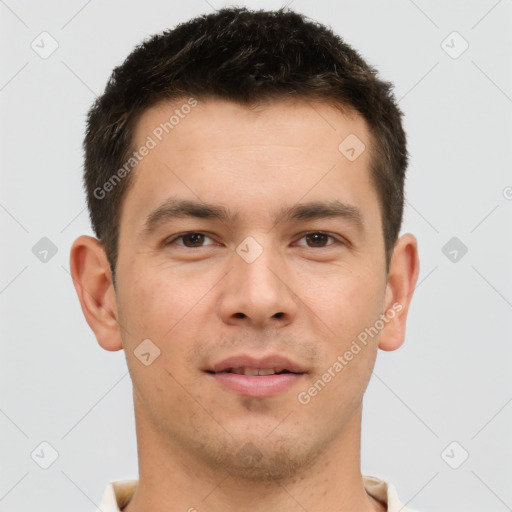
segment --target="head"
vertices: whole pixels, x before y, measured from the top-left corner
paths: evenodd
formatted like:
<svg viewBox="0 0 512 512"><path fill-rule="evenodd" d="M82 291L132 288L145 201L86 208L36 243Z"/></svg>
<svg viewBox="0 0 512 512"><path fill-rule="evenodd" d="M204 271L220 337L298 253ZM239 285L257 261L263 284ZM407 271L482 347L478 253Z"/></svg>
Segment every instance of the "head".
<svg viewBox="0 0 512 512"><path fill-rule="evenodd" d="M89 113L86 138L84 142L85 160L84 179L91 222L96 235L102 241L113 272L117 262L120 217L124 199L133 181L138 159L130 160L137 148L134 143L134 132L141 115L158 102L192 98L200 100L214 97L249 107L274 99L301 99L329 104L343 113L353 112L363 117L370 132L370 177L377 193L382 220L385 257L387 267L401 227L404 199L404 183L407 164L406 138L401 121L402 114L392 96L392 84L379 79L374 68L368 65L357 52L331 31L297 13L281 10L274 12L253 12L241 9L223 9L212 15L201 16L145 41L132 52L121 66L115 68L104 92L96 101Z"/></svg>
<svg viewBox="0 0 512 512"><path fill-rule="evenodd" d="M254 12L235 7L193 19L142 43L115 69L104 92L90 109L85 140L85 184L91 221L98 240L81 236L72 247L71 270L85 315L101 346L108 350L125 349L140 424L162 436L169 447L211 464L243 471L249 479L290 474L325 451L356 416L379 348L392 351L404 342L406 314L418 272L416 243L411 234L398 238L402 220L407 153L401 113L393 97L391 83L383 82L359 54L330 30L292 11ZM256 396L226 388L213 373L217 363L240 353L259 358L285 356L300 370L293 384L272 396ZM257 450L249 465L242 450Z"/></svg>

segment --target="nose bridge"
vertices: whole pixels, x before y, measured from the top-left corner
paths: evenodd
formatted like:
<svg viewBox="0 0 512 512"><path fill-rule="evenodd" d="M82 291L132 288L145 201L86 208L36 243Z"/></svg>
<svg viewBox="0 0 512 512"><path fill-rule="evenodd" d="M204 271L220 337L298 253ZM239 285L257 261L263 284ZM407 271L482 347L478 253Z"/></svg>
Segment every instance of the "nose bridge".
<svg viewBox="0 0 512 512"><path fill-rule="evenodd" d="M296 314L296 305L293 294L288 287L285 281L286 272L284 266L285 264L278 250L271 242L271 236L257 235L246 237L237 247L232 260L234 268L229 273L227 285L221 303L220 312L225 322L232 322L236 319L261 325L279 321L287 324Z"/></svg>

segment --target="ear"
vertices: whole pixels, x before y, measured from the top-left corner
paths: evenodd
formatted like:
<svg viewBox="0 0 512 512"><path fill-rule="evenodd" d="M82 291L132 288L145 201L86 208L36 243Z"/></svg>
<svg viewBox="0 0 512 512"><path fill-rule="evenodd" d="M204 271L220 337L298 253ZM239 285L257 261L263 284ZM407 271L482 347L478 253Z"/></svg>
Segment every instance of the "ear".
<svg viewBox="0 0 512 512"><path fill-rule="evenodd" d="M386 290L384 314L390 319L381 333L379 348L386 351L397 350L403 343L405 338L407 314L419 273L419 260L417 242L415 236L409 233L401 236L396 242L390 264Z"/></svg>
<svg viewBox="0 0 512 512"><path fill-rule="evenodd" d="M72 246L70 253L70 271L83 313L88 324L94 333L100 346L106 350L115 351L123 348L120 329L117 318L117 302L109 263L103 245L96 238L84 235L76 239Z"/></svg>

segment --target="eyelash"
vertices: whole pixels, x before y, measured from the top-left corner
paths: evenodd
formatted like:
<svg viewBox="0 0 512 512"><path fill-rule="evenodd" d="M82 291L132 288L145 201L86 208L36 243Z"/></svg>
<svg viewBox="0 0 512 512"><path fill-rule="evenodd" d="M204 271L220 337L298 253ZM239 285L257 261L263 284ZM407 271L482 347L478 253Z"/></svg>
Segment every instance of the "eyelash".
<svg viewBox="0 0 512 512"><path fill-rule="evenodd" d="M322 247L312 247L306 246L306 248L313 249L325 249L329 247L333 246L337 244L346 245L346 243L341 240L333 235L327 232L319 231L311 231L302 233L299 239L302 239L309 235L317 234L324 235L336 241L335 242ZM209 238L211 238L208 234L204 232L194 231L189 231L175 236L172 238L165 241L164 244L166 246L173 244L177 240L183 238L184 236L196 234L203 235ZM192 247L188 247L184 245L179 246L188 249L200 249L208 246Z"/></svg>

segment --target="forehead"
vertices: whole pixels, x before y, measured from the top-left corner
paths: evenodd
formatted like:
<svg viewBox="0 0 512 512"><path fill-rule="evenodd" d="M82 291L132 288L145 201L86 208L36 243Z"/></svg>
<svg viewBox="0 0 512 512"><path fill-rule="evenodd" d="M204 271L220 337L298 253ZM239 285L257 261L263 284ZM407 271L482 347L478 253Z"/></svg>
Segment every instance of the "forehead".
<svg viewBox="0 0 512 512"><path fill-rule="evenodd" d="M275 212L285 205L321 199L336 200L364 207L364 201L375 201L376 197L370 182L368 169L371 139L365 120L354 112L343 113L326 103L300 100L274 101L250 107L219 99L202 100L186 97L170 102L162 102L142 113L134 131L133 146L135 152L146 145L152 148L135 166L132 178L134 182L125 199L131 206L125 214L134 221L140 220L171 196L229 206L232 211L251 210L253 215L257 204L266 210Z"/></svg>
<svg viewBox="0 0 512 512"><path fill-rule="evenodd" d="M352 133L369 144L370 138L366 122L362 116L352 109L342 106L337 108L324 101L315 101L302 98L275 99L251 105L244 105L214 97L199 99L191 97L184 97L171 101L162 101L143 112L135 126L133 142L137 148L150 136L159 145L165 145L172 140L175 149L190 150L200 149L204 150L214 145L262 144L275 142L275 133L279 132L279 143L297 147L299 140L305 148L312 149L317 146L320 138L334 149L338 151L338 144L343 137Z"/></svg>

